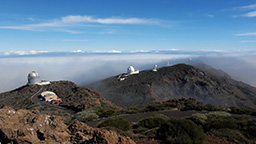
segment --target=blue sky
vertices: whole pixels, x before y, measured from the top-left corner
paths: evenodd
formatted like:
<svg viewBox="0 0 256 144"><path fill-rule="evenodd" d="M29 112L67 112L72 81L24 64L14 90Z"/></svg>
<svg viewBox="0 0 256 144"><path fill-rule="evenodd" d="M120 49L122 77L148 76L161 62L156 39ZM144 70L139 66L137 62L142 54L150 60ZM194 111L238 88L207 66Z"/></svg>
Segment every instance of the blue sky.
<svg viewBox="0 0 256 144"><path fill-rule="evenodd" d="M0 52L17 52L21 53L28 52L35 53L39 52L68 51L113 51L158 50L177 49L185 50L254 50L256 45L256 1L250 0L128 0L78 0L74 1L68 0L0 0Z"/></svg>

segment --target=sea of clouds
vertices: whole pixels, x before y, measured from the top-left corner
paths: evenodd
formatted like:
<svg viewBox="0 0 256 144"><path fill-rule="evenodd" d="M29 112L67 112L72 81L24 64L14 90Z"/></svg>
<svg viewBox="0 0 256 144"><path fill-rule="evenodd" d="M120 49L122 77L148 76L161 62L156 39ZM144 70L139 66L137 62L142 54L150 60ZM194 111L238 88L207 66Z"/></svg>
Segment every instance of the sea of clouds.
<svg viewBox="0 0 256 144"><path fill-rule="evenodd" d="M40 79L53 81L66 80L72 81L80 85L85 85L105 78L127 72L127 67L131 65L135 67L135 69L141 70L150 69L156 64L160 67L165 66L167 61L170 61L170 64L185 63L189 63L192 61L199 61L209 65L215 68L220 69L229 74L233 78L237 80L242 81L256 87L256 55L248 52L244 53L233 52L231 53L220 52L216 53L209 53L205 52L201 53L197 52L174 52L167 53L165 52L161 53L156 53L115 53L86 54L70 55L58 55L44 56L40 55L34 56L29 55L20 57L20 56L11 56L6 57L4 56L0 57L0 92L9 91L24 85L27 83L27 76L29 72L34 71L38 72L41 78Z"/></svg>

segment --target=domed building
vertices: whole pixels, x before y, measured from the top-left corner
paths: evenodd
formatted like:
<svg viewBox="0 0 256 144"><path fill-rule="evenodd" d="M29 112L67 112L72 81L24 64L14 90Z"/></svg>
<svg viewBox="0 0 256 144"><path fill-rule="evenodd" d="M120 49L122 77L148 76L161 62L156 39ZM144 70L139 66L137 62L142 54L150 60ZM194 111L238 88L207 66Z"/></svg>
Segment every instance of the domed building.
<svg viewBox="0 0 256 144"><path fill-rule="evenodd" d="M30 86L37 84L39 84L41 82L40 77L38 73L34 71L33 71L29 73L28 76L28 83L26 83Z"/></svg>
<svg viewBox="0 0 256 144"><path fill-rule="evenodd" d="M152 71L155 72L157 72L157 65L154 65L154 67Z"/></svg>
<svg viewBox="0 0 256 144"><path fill-rule="evenodd" d="M127 69L127 73L128 75L137 74L139 73L139 70L135 70L133 66L129 66Z"/></svg>

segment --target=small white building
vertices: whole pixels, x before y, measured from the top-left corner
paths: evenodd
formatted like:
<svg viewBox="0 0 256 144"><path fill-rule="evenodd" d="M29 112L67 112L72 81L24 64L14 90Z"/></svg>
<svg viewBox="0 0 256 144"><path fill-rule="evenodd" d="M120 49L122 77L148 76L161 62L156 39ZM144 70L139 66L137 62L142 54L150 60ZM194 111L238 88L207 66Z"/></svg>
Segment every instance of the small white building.
<svg viewBox="0 0 256 144"><path fill-rule="evenodd" d="M152 71L155 72L157 72L157 65L154 65L154 67Z"/></svg>
<svg viewBox="0 0 256 144"><path fill-rule="evenodd" d="M41 97L42 97L44 101L53 100L57 100L58 99L57 95L53 92L49 91L45 91L41 93Z"/></svg>
<svg viewBox="0 0 256 144"><path fill-rule="evenodd" d="M139 72L139 70L135 70L133 66L129 66L127 69L127 75L129 75L138 74Z"/></svg>
<svg viewBox="0 0 256 144"><path fill-rule="evenodd" d="M169 61L167 61L166 66L167 67L171 66Z"/></svg>

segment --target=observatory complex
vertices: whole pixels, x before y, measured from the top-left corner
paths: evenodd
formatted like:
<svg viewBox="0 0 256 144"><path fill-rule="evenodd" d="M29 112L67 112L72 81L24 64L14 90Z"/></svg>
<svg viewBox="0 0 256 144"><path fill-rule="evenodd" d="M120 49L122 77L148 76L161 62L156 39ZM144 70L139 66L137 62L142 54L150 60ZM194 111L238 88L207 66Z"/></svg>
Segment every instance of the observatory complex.
<svg viewBox="0 0 256 144"><path fill-rule="evenodd" d="M38 73L34 71L33 71L29 73L28 76L28 83L26 83L30 86L37 85L47 85L51 83L48 81L41 81L40 77Z"/></svg>

